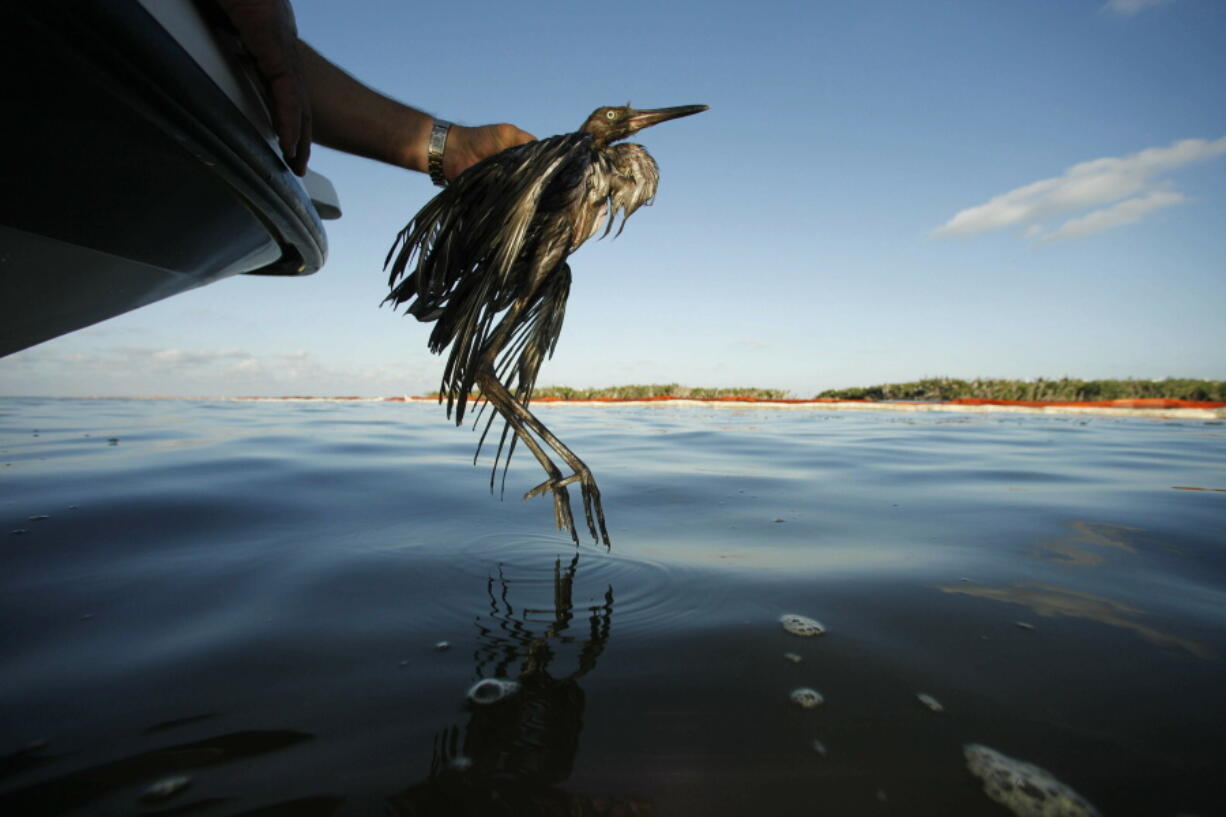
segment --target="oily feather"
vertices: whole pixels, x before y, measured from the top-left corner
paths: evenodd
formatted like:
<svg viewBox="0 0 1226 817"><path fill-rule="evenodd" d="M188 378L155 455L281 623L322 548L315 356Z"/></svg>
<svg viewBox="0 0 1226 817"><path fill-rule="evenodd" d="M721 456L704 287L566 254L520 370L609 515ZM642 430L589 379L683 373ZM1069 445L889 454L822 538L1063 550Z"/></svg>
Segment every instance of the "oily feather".
<svg viewBox="0 0 1226 817"><path fill-rule="evenodd" d="M495 367L498 378L524 407L529 404L541 363L552 354L560 334L572 277L566 258L603 226L607 235L618 213L623 221L653 198L659 180L655 162L639 144L620 144L596 151L589 134L579 132L540 140L506 150L471 167L425 206L399 234L388 255L392 290L384 302L408 304L407 311L423 322L436 322L428 344L435 354L451 348L440 386L449 414L462 423L468 398L487 349L502 348ZM512 322L499 319L514 314Z"/></svg>

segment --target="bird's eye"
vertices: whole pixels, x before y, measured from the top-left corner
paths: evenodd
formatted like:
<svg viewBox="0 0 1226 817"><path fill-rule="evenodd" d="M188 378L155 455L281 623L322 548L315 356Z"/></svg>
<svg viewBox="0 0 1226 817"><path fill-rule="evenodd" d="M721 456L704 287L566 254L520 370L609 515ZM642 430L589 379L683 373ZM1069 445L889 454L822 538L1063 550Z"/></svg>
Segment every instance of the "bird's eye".
<svg viewBox="0 0 1226 817"><path fill-rule="evenodd" d="M609 110L606 114L606 117L611 120L615 119L617 116L617 112L613 110Z"/></svg>

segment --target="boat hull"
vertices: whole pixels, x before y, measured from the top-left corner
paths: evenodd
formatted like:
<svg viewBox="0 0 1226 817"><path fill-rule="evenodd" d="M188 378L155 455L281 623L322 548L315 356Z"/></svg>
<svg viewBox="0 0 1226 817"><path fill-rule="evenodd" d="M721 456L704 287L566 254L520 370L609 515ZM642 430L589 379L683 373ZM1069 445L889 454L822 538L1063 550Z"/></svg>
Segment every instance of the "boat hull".
<svg viewBox="0 0 1226 817"><path fill-rule="evenodd" d="M326 234L309 193L287 167L264 135L168 31L135 0L10 0L0 11L0 48L9 124L3 129L3 155L9 164L0 193L0 356L233 274L306 275L320 269L327 256Z"/></svg>

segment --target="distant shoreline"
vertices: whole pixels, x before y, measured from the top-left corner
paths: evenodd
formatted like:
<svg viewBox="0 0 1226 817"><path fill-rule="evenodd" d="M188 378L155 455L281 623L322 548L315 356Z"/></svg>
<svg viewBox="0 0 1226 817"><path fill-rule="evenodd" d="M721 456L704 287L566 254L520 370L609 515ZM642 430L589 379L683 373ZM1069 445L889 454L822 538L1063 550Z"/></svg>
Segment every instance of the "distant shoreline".
<svg viewBox="0 0 1226 817"><path fill-rule="evenodd" d="M1213 420L1226 418L1226 403L1167 399L1132 399L1105 401L1014 401L967 398L945 401L844 400L833 398L801 399L768 399L744 397L688 398L661 396L646 398L615 398L569 399L546 397L535 399L531 405L539 407L602 407L613 408L625 406L698 407L737 409L930 412L1090 415L1122 417L1145 417ZM438 398L425 396L360 397L356 396L300 396L275 397L240 396L226 397L184 396L91 396L59 399L101 400L108 399L170 400L210 402L342 402L438 404Z"/></svg>

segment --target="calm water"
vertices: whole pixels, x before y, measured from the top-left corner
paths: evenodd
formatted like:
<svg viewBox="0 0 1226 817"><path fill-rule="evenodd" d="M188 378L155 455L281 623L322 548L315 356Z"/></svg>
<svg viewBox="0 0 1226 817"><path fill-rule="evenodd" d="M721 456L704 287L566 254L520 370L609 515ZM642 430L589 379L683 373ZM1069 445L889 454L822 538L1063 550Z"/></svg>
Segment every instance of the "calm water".
<svg viewBox="0 0 1226 817"><path fill-rule="evenodd" d="M613 548L576 547L554 530L548 501L518 499L541 475L526 451L517 453L503 502L489 494L487 468L471 466L475 434L449 426L436 406L383 404L16 400L0 401L0 525L6 566L0 576L0 808L5 814L486 815L1006 815L967 771L961 746L975 741L1048 769L1109 815L1226 814L1226 427L1217 422L745 409L540 407L539 414L592 465L603 490ZM519 680L519 694L488 708L466 704L466 690L485 676ZM791 637L777 623L784 612L816 617L829 631L816 639ZM826 704L807 712L788 701L800 685L820 690ZM175 777L189 785L159 800L148 787ZM946 711L933 713L915 698L932 694Z"/></svg>

